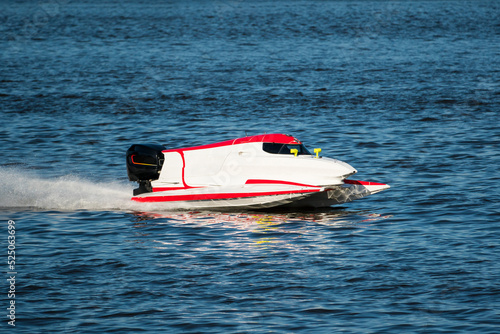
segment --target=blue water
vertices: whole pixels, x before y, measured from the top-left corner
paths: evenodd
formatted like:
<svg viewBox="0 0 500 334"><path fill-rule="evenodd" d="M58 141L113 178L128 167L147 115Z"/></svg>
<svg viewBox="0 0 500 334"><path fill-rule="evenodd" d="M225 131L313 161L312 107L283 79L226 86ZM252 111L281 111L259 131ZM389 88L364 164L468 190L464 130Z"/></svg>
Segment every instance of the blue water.
<svg viewBox="0 0 500 334"><path fill-rule="evenodd" d="M3 281L0 332L39 333L456 333L498 333L500 329L500 175L500 2L494 1L244 1L235 0L176 2L116 1L0 2L0 234L4 279L7 274L7 221L16 221L16 328L7 323L8 283ZM132 143L157 142L172 147L203 144L266 132L281 132L295 135L310 148L321 147L323 155L346 161L358 169L357 179L388 183L392 189L339 207L311 212L168 212L129 201L134 185L127 181L124 153Z"/></svg>

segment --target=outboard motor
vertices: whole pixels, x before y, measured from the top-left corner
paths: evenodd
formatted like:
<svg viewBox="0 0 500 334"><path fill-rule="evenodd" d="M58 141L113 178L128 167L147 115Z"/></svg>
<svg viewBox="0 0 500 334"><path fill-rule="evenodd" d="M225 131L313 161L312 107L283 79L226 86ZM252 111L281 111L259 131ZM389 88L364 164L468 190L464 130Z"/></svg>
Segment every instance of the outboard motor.
<svg viewBox="0 0 500 334"><path fill-rule="evenodd" d="M126 155L127 173L130 181L135 181L139 183L139 188L134 189L133 195L135 196L141 194L141 193L152 192L151 181L158 179L163 165L164 159L162 151L166 149L163 145L153 144L133 144L127 151Z"/></svg>

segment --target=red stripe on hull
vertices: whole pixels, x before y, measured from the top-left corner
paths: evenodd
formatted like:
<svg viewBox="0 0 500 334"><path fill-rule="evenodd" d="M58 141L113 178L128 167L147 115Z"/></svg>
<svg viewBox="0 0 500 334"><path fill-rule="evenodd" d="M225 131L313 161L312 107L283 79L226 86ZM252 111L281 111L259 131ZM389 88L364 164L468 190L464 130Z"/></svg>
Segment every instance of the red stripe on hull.
<svg viewBox="0 0 500 334"><path fill-rule="evenodd" d="M185 168L186 164L184 154L182 151L177 152L181 155L182 160L183 164L182 169L182 181L185 188L189 188L191 187L187 185L185 181Z"/></svg>
<svg viewBox="0 0 500 334"><path fill-rule="evenodd" d="M185 201L194 201L213 200L232 199L241 198L256 197L277 195L292 194L308 193L315 192L319 192L321 189L309 189L307 190L286 191L268 192L242 193L232 193L210 194L193 194L185 195L163 196L132 197L132 201L143 202L162 202Z"/></svg>
<svg viewBox="0 0 500 334"><path fill-rule="evenodd" d="M281 134L263 134L265 135L260 135L244 137L211 144L203 145L199 146L182 148L163 150L164 153L176 151L176 152L193 150L197 150L213 148L233 145L246 143L259 142L284 143L282 144L301 144L301 142L292 136Z"/></svg>
<svg viewBox="0 0 500 334"><path fill-rule="evenodd" d="M343 181L345 182L343 183L347 184L351 184L366 185L371 185L375 186L380 185L385 185L387 184L372 182L367 181L353 180L347 180L347 179Z"/></svg>
<svg viewBox="0 0 500 334"><path fill-rule="evenodd" d="M291 182L287 181L273 180L253 179L248 179L245 184L282 184L287 185L302 186L307 187L322 188L319 186L311 185L299 183Z"/></svg>

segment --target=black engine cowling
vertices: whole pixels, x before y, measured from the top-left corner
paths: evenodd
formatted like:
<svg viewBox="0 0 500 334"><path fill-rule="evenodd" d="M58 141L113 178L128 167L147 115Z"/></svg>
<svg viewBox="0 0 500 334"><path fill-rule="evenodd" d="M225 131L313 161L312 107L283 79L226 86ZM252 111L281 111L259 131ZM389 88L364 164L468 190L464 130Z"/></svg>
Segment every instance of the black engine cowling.
<svg viewBox="0 0 500 334"><path fill-rule="evenodd" d="M159 174L163 166L164 158L162 151L166 149L163 145L155 144L134 144L127 150L126 157L127 173L130 181L136 181L140 184L139 188L134 190L134 195L137 195L141 193L152 191L150 181L156 180L159 178Z"/></svg>

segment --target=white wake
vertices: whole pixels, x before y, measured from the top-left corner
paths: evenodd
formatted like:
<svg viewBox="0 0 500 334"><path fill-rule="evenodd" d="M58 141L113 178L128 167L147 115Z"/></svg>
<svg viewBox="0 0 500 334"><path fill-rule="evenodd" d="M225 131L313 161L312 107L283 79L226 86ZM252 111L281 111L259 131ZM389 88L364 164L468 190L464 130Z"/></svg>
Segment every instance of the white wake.
<svg viewBox="0 0 500 334"><path fill-rule="evenodd" d="M39 209L72 210L132 210L137 209L137 204L131 201L133 185L116 182L96 182L80 177L71 175L54 178L44 178L32 172L10 168L0 168L0 208L34 208Z"/></svg>

